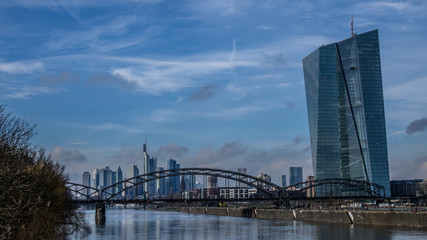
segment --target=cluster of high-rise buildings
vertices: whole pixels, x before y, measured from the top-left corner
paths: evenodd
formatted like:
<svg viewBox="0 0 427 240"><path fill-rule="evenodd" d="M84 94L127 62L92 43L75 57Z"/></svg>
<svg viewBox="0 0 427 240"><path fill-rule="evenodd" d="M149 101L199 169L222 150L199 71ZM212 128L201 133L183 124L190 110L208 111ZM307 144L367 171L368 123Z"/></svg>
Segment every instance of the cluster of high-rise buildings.
<svg viewBox="0 0 427 240"><path fill-rule="evenodd" d="M149 196L163 196L170 195L190 189L194 189L196 186L196 180L195 176L189 175L181 177L179 176L172 176L164 178L158 178L155 180L142 182L142 180L134 177L145 174L164 171L164 167L157 167L157 158L149 156L147 150L146 142L143 146L143 153L144 163L142 171L139 169L137 165L130 165L127 167L126 174L124 175L120 166L118 168L116 172L107 167L93 170L92 173L88 172L84 172L82 178L82 184L105 192L113 195L116 194L120 197L133 197L145 194ZM176 169L180 169L180 165L172 158L168 160L166 165L168 170ZM156 174L152 176L147 176L146 179L156 178ZM127 188L127 191L120 192L122 188ZM128 182L120 183L121 181L128 179Z"/></svg>

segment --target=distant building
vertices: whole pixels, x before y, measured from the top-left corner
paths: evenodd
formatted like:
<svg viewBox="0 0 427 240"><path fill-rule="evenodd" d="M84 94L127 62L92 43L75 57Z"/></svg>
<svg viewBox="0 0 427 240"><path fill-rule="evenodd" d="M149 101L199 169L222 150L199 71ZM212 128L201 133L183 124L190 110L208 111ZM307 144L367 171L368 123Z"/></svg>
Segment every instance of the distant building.
<svg viewBox="0 0 427 240"><path fill-rule="evenodd" d="M82 185L84 185L89 187L91 186L90 182L91 184L91 176L89 172L84 172L82 176ZM91 194L91 191L87 190L85 194L87 195Z"/></svg>
<svg viewBox="0 0 427 240"><path fill-rule="evenodd" d="M215 176L209 176L208 179L208 188L217 188L218 186L218 178Z"/></svg>
<svg viewBox="0 0 427 240"><path fill-rule="evenodd" d="M117 177L117 182L122 182L124 180L123 173L120 167L121 166L119 166L116 173ZM123 183L122 183L118 185L119 188L123 188Z"/></svg>
<svg viewBox="0 0 427 240"><path fill-rule="evenodd" d="M427 197L427 179L422 180L424 181L418 183L418 187L416 192L416 196L419 197Z"/></svg>
<svg viewBox="0 0 427 240"><path fill-rule="evenodd" d="M89 172L84 172L82 176L82 184L86 186L89 186L90 188L91 184L91 176Z"/></svg>
<svg viewBox="0 0 427 240"><path fill-rule="evenodd" d="M391 197L416 197L417 195L417 191L419 187L419 184L423 182L423 180L421 179L416 179L414 180L394 180L390 181L391 191Z"/></svg>
<svg viewBox="0 0 427 240"><path fill-rule="evenodd" d="M162 196L164 196L168 194L168 189L166 185L166 179L164 178L159 178L156 180L157 194L157 195ZM159 167L158 166L157 171L164 171L164 169L163 167ZM158 176L162 176L159 172L157 175Z"/></svg>
<svg viewBox="0 0 427 240"><path fill-rule="evenodd" d="M287 176L288 175L282 175L281 178L281 187L286 187L287 185L287 178L286 180Z"/></svg>
<svg viewBox="0 0 427 240"><path fill-rule="evenodd" d="M271 175L262 173L261 173L256 177L259 179L265 180L266 181L271 182ZM257 184L265 188L266 186L266 184L261 182L258 182Z"/></svg>
<svg viewBox="0 0 427 240"><path fill-rule="evenodd" d="M166 181L166 184L168 188L168 194L173 194L179 192L180 188L180 176L171 176L173 177L168 177ZM171 170L176 169L180 169L180 164L177 164L176 160L171 159L167 161L167 169Z"/></svg>
<svg viewBox="0 0 427 240"><path fill-rule="evenodd" d="M157 168L157 158L150 157L148 153L147 152L147 148L146 143L143 144L144 162L144 174L153 173L151 172L156 172ZM148 192L151 195L155 195L157 191L156 190L156 181L149 181L144 184L144 190ZM147 177L149 179L154 177Z"/></svg>
<svg viewBox="0 0 427 240"><path fill-rule="evenodd" d="M183 176L186 188L186 190L194 190L196 187L196 179L194 175L187 175Z"/></svg>
<svg viewBox="0 0 427 240"><path fill-rule="evenodd" d="M303 182L303 171L302 167L290 167L289 171L290 173L290 185L292 185Z"/></svg>
<svg viewBox="0 0 427 240"><path fill-rule="evenodd" d="M133 183L134 183L132 187L126 191L126 197L131 198L133 198L137 196L143 192L143 186L138 184L140 182L136 179L134 179L130 181ZM129 165L127 171L127 179L131 179L132 178L140 175L139 172L139 168L135 165ZM125 187L129 187L132 185L128 183L127 186L125 183Z"/></svg>
<svg viewBox="0 0 427 240"><path fill-rule="evenodd" d="M226 187L222 187L218 190L220 190L220 198L223 199L247 199L252 197L256 195L257 193L257 189L241 188Z"/></svg>
<svg viewBox="0 0 427 240"><path fill-rule="evenodd" d="M99 187L100 182L99 181L99 173L98 169L94 169L92 173L92 183L91 187L98 189Z"/></svg>
<svg viewBox="0 0 427 240"><path fill-rule="evenodd" d="M307 189L306 196L310 198L311 197L315 197L315 187L310 187L315 184L311 181L314 181L315 180L314 176L308 176L306 180L307 184L306 185Z"/></svg>

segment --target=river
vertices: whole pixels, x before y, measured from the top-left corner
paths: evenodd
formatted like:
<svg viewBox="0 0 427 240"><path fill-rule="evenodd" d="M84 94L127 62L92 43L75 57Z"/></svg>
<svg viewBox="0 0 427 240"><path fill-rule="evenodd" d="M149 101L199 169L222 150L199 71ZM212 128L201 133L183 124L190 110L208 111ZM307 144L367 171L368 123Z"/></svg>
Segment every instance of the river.
<svg viewBox="0 0 427 240"><path fill-rule="evenodd" d="M149 211L138 209L107 208L106 213L106 224L98 227L95 223L95 209L81 210L86 214L86 218L93 232L84 239L145 239L162 240L177 239L181 240L186 239L219 239L223 240L228 239L263 239L267 240L282 239L300 239L309 240L314 239L318 240L343 239L377 239L386 240L427 239L427 231L408 229L383 228L364 226L357 226L342 224L323 224L299 221L255 219L239 217L217 216L189 214L177 212ZM82 239L82 236L75 236L74 239Z"/></svg>

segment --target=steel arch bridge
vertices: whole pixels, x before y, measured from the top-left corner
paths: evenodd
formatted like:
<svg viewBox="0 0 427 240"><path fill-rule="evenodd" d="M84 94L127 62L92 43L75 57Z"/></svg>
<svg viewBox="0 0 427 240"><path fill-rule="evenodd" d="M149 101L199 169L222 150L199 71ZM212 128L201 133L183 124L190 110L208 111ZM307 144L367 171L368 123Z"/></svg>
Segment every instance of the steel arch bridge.
<svg viewBox="0 0 427 240"><path fill-rule="evenodd" d="M158 179L179 176L191 175L194 176L211 176L235 181L255 188L272 198L278 198L281 187L275 184L265 180L257 178L253 176L237 172L219 169L201 168L183 168L179 169L171 169L144 174L127 179L104 188L101 192L101 196L105 198L108 201L127 190L143 185L147 182L154 181ZM114 188L118 189L116 193L111 193Z"/></svg>
<svg viewBox="0 0 427 240"><path fill-rule="evenodd" d="M227 170L206 168L183 168L181 169L171 169L144 174L127 179L109 186L100 190L80 184L70 183L66 183L70 191L86 198L86 201L109 201L114 200L116 196L120 196L123 192L143 185L148 182L163 178L188 175L201 176L213 176L230 180L253 187L264 194L264 199L277 200L305 199L314 198L385 198L385 188L377 184L361 180L352 179L336 178L324 179L308 181L288 186L283 188L271 182L249 175L237 172ZM147 192L142 192L134 197L139 196ZM216 199L220 201L224 199ZM311 192L310 196L307 195Z"/></svg>
<svg viewBox="0 0 427 240"><path fill-rule="evenodd" d="M297 198L305 194L306 198L376 198L385 198L385 187L374 183L362 180L355 179L339 178L329 178L325 179L313 180L299 183L282 188L282 196L287 199Z"/></svg>

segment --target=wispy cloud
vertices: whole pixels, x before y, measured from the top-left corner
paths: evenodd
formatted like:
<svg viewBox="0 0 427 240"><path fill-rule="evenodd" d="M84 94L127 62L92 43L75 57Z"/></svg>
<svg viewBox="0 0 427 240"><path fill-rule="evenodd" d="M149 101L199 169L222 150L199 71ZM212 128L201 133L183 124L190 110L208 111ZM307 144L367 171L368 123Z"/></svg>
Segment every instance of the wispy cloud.
<svg viewBox="0 0 427 240"><path fill-rule="evenodd" d="M32 96L46 94L56 94L67 90L63 89L65 88L53 88L41 86L26 86L21 88L12 87L8 89L12 92L12 93L4 95L2 98L7 99L23 99L27 100L31 98L29 97Z"/></svg>
<svg viewBox="0 0 427 240"><path fill-rule="evenodd" d="M134 15L131 15L126 17L114 18L107 22L106 21L89 23L90 27L86 27L82 30L66 31L59 31L50 33L51 40L47 44L47 48L53 51L59 51L80 49L81 50L88 49L103 52L108 52L126 48L137 45L141 46L142 43L161 33L161 28L146 25L147 20L142 17Z"/></svg>
<svg viewBox="0 0 427 240"><path fill-rule="evenodd" d="M76 149L66 149L62 147L58 146L51 151L50 155L53 160L57 162L65 165L76 164L80 164L88 161L85 155L81 153Z"/></svg>
<svg viewBox="0 0 427 240"><path fill-rule="evenodd" d="M385 16L390 16L403 15L409 18L424 16L425 11L427 7L426 1L395 1L391 2L387 1L379 1L377 2L370 2L358 3L352 8L354 13L362 15L370 15L375 14L376 16L380 15Z"/></svg>
<svg viewBox="0 0 427 240"><path fill-rule="evenodd" d="M36 61L19 61L21 62L16 62L0 63L0 72L3 72L11 74L26 74L38 71L40 71L44 70L44 65L42 62Z"/></svg>

